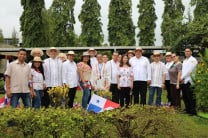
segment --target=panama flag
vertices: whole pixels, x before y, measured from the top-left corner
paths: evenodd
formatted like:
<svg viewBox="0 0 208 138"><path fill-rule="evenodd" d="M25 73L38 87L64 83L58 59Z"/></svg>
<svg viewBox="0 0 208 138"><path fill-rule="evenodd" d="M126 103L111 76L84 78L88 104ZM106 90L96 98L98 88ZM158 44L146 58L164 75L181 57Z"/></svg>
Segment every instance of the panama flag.
<svg viewBox="0 0 208 138"><path fill-rule="evenodd" d="M0 98L0 108L3 108L5 105L5 97L1 97L3 98Z"/></svg>
<svg viewBox="0 0 208 138"><path fill-rule="evenodd" d="M87 111L92 111L96 113L102 112L106 110L111 110L119 107L120 105L107 99L106 99L95 94L93 94L89 104L87 108Z"/></svg>

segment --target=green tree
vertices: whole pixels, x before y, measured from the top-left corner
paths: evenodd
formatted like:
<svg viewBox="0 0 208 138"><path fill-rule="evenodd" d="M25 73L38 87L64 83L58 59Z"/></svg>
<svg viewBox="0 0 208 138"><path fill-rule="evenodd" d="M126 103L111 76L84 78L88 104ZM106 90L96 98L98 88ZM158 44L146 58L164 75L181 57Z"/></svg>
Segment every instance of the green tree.
<svg viewBox="0 0 208 138"><path fill-rule="evenodd" d="M44 4L45 6L44 0L21 0L21 5L23 6L23 10L24 10L21 17L20 18L21 27L20 30L22 31L23 47L44 47L45 45L46 39L45 41L44 27L42 19L42 11L44 8Z"/></svg>
<svg viewBox="0 0 208 138"><path fill-rule="evenodd" d="M75 39L74 26L75 22L74 15L74 10L75 0L54 0L51 7L50 8L47 12L46 14L48 18L48 32L50 35L50 42L52 46L57 47L62 47L75 46ZM47 19L46 17L45 19Z"/></svg>
<svg viewBox="0 0 208 138"><path fill-rule="evenodd" d="M155 4L154 0L140 0L140 3L138 5L139 12L138 27L140 31L138 35L137 36L139 39L139 45L146 46L150 46L154 45L155 37L155 32L154 32L156 27L156 23L155 22L157 18L155 11L154 4Z"/></svg>
<svg viewBox="0 0 208 138"><path fill-rule="evenodd" d="M102 25L100 17L100 11L101 7L97 1L98 0L84 0L84 4L82 5L82 9L80 15L79 14L79 19L82 25L82 31L80 36L81 44L84 46L101 46L101 45L103 41Z"/></svg>
<svg viewBox="0 0 208 138"><path fill-rule="evenodd" d="M15 45L19 44L18 43L17 34L17 30L16 32L15 27L12 32L12 43L10 44Z"/></svg>
<svg viewBox="0 0 208 138"><path fill-rule="evenodd" d="M206 0L191 0L191 4L192 6L196 6L195 10L194 11L194 20L199 20L205 16L206 16L207 13L208 15L208 1Z"/></svg>
<svg viewBox="0 0 208 138"><path fill-rule="evenodd" d="M133 24L133 22L131 16L132 11L131 10L132 2L129 0L111 0L110 5L108 18L109 18L108 30L109 34L108 39L110 43L111 46L131 46L135 45L135 27Z"/></svg>
<svg viewBox="0 0 208 138"><path fill-rule="evenodd" d="M1 28L0 30L0 43L4 43L4 38L3 33Z"/></svg>
<svg viewBox="0 0 208 138"><path fill-rule="evenodd" d="M162 34L163 38L163 45L166 46L173 46L175 45L175 41L181 36L185 33L184 30L184 26L182 22L183 21L184 5L183 5L181 0L163 0L165 4L164 12L162 18L163 16L163 21L161 27Z"/></svg>

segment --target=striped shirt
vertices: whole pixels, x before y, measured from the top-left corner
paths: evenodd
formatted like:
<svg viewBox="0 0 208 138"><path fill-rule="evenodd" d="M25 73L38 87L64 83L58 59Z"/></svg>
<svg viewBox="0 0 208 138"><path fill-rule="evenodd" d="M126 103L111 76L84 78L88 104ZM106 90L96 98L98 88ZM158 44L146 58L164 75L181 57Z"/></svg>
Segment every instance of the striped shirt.
<svg viewBox="0 0 208 138"><path fill-rule="evenodd" d="M162 87L163 81L163 74L164 76L167 72L166 68L164 64L165 63L160 62L156 63L157 62L152 62L151 65L151 82L150 86L158 87Z"/></svg>

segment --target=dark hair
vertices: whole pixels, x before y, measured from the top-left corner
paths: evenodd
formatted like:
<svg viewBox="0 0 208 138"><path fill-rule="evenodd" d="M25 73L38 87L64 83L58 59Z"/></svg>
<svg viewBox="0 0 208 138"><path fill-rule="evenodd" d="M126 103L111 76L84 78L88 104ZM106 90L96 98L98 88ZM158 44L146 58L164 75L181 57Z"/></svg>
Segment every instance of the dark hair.
<svg viewBox="0 0 208 138"><path fill-rule="evenodd" d="M45 80L44 71L43 64L41 62L41 64L37 69L34 65L34 62L32 62L32 64L31 68L36 70L40 71L40 72L43 76L44 81Z"/></svg>
<svg viewBox="0 0 208 138"><path fill-rule="evenodd" d="M129 58L127 54L123 54L125 55L122 55L120 63L120 65L118 66L122 67L123 65L123 58L126 56L128 60L126 64L130 67L132 66L129 64Z"/></svg>
<svg viewBox="0 0 208 138"><path fill-rule="evenodd" d="M89 57L89 61L87 63L90 67L91 68L92 68L91 64L90 55ZM85 56L81 56L81 62L83 62L83 57Z"/></svg>
<svg viewBox="0 0 208 138"><path fill-rule="evenodd" d="M22 48L18 50L18 53L22 51L27 52L26 49Z"/></svg>
<svg viewBox="0 0 208 138"><path fill-rule="evenodd" d="M186 47L185 50L188 49L192 52L193 52L193 49L190 47Z"/></svg>

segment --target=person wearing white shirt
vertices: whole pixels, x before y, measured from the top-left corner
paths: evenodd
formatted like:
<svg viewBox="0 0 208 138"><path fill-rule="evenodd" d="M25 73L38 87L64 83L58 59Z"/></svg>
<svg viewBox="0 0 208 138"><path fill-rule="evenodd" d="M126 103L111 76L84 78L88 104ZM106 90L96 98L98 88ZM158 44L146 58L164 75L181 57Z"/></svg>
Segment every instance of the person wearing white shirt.
<svg viewBox="0 0 208 138"><path fill-rule="evenodd" d="M169 103L173 102L171 100L170 83L170 79L168 71L173 64L172 57L172 53L171 52L167 52L165 57L166 63L165 65L167 70L165 84L165 86L167 93L168 104Z"/></svg>
<svg viewBox="0 0 208 138"><path fill-rule="evenodd" d="M186 110L187 113L191 115L196 115L196 99L192 87L191 89L191 85L193 85L193 81L192 81L191 77L193 74L195 70L198 63L198 61L192 55L192 49L190 48L186 48L185 51L185 57L186 57L183 62L182 67L181 82L183 82L182 86L181 86L183 97L184 102Z"/></svg>
<svg viewBox="0 0 208 138"><path fill-rule="evenodd" d="M92 68L95 64L99 63L98 62L96 57L97 53L97 52L94 48L90 48L88 51L88 52L90 56L90 64Z"/></svg>
<svg viewBox="0 0 208 138"><path fill-rule="evenodd" d="M45 87L44 80L44 75L42 66L41 66L43 62L41 58L39 57L34 57L33 61L32 62L31 68L32 82L33 88L35 93L35 97L33 97L32 101L34 109L39 109L41 106L41 99L43 95L43 91Z"/></svg>
<svg viewBox="0 0 208 138"><path fill-rule="evenodd" d="M137 47L135 50L135 57L132 57L129 62L130 62L131 65L133 70L133 78L134 76L133 88L134 104L138 104L139 102L139 94L140 96L140 104L146 105L146 101L147 85L149 85L151 82L151 69L149 61L146 57L142 56L142 53L143 51L141 47Z"/></svg>
<svg viewBox="0 0 208 138"><path fill-rule="evenodd" d="M78 79L79 79L78 75L77 66L75 62L74 61L75 55L74 51L68 51L67 56L68 60L67 60L63 63L62 74L63 83L65 86L68 85L70 89L69 90L68 95L69 99L68 103L68 107L71 108L73 107L73 104L76 93L77 88L78 84Z"/></svg>
<svg viewBox="0 0 208 138"><path fill-rule="evenodd" d="M97 54L97 57L96 55L98 62L98 64L96 64L92 67L91 80L92 88L94 89L95 93L96 91L105 90L109 89L110 83L110 79L109 81L110 77L109 79L110 75L109 72L107 70L106 64L103 63L103 61L102 54Z"/></svg>
<svg viewBox="0 0 208 138"><path fill-rule="evenodd" d="M165 65L165 64L160 61L161 56L160 52L157 52L157 51L153 53L153 56L154 62L151 63L151 81L149 95L149 99L148 104L151 105L153 104L155 89L157 93L156 94L156 104L157 106L161 106L161 101L162 89L165 85L165 76L167 72Z"/></svg>
<svg viewBox="0 0 208 138"><path fill-rule="evenodd" d="M118 103L119 103L119 91L117 85L118 84L117 80L117 76L119 65L118 59L119 53L117 52L113 52L112 56L112 60L111 60L107 62L107 68L109 73L110 71L110 90L112 93L112 101Z"/></svg>
<svg viewBox="0 0 208 138"><path fill-rule="evenodd" d="M57 56L59 52L59 50L54 47L51 47L51 48L47 50L47 54L50 58L44 60L44 64L43 64L45 79L46 86L46 90L44 91L44 95L41 102L44 107L48 108L50 104L50 99L49 95L47 91L51 88L53 87L62 86L62 61L57 58Z"/></svg>

